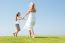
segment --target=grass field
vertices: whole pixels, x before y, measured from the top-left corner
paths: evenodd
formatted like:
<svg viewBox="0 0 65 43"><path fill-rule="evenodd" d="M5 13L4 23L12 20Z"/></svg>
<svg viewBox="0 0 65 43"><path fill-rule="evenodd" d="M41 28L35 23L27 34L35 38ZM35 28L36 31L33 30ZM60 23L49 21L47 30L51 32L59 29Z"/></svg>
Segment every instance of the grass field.
<svg viewBox="0 0 65 43"><path fill-rule="evenodd" d="M65 43L65 36L55 36L57 37L51 36L46 37L48 36L44 37L46 36L41 37L43 36L38 36L34 38L29 38L25 36L14 37L12 36L0 36L0 43Z"/></svg>

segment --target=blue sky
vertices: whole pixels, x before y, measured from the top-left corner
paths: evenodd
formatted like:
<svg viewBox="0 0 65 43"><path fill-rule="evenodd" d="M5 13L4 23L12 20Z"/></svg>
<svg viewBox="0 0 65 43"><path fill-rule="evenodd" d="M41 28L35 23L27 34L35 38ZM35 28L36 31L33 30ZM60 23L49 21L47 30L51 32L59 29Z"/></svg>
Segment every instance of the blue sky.
<svg viewBox="0 0 65 43"><path fill-rule="evenodd" d="M65 0L0 0L0 36L4 36L3 35L5 36L12 35L12 33L16 30L15 27L15 18L16 12L20 11L21 12L21 16L23 16L28 8L29 4L31 1L35 2L37 11L36 14L36 24L34 30L36 35L65 35ZM20 28L21 26L21 33L20 31L19 35L27 35L28 33L28 31L23 29L23 28L25 21L21 21Z"/></svg>

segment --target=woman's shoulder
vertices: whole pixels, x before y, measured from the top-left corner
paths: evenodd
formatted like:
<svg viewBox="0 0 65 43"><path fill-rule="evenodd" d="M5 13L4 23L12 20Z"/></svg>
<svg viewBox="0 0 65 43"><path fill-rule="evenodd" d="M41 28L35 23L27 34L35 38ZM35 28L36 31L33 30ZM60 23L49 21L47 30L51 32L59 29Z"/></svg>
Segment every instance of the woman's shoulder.
<svg viewBox="0 0 65 43"><path fill-rule="evenodd" d="M35 14L35 12L30 12L30 14Z"/></svg>

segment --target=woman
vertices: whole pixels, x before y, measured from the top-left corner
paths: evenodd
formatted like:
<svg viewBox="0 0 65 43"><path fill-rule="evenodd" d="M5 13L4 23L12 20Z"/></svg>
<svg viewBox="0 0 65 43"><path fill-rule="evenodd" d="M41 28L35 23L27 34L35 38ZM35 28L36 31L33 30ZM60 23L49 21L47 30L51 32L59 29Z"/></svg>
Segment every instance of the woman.
<svg viewBox="0 0 65 43"><path fill-rule="evenodd" d="M16 27L16 32L13 33L13 35L17 37L18 33L19 33L20 29L19 23L22 18L20 16L20 12L17 12L16 17L16 25L15 23Z"/></svg>
<svg viewBox="0 0 65 43"><path fill-rule="evenodd" d="M31 2L28 10L24 17L28 15L28 18L26 22L24 27L28 29L29 33L29 36L33 38L34 38L34 33L33 28L35 24L35 11L36 13L35 4L32 2Z"/></svg>

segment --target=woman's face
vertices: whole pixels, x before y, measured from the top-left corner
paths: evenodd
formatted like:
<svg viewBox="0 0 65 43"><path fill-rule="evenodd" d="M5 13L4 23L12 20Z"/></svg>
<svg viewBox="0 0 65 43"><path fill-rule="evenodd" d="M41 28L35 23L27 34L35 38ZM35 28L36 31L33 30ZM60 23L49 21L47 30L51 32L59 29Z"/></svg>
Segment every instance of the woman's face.
<svg viewBox="0 0 65 43"><path fill-rule="evenodd" d="M28 8L31 10L32 10L32 5Z"/></svg>
<svg viewBox="0 0 65 43"><path fill-rule="evenodd" d="M31 2L29 8L31 11L32 9L34 4L35 3Z"/></svg>

